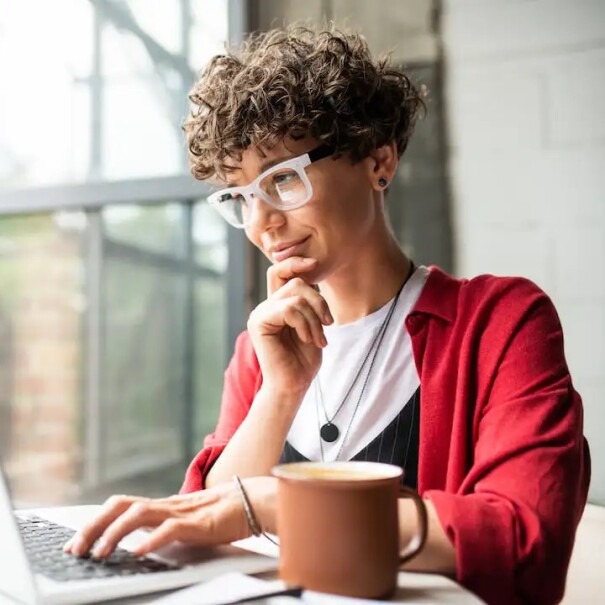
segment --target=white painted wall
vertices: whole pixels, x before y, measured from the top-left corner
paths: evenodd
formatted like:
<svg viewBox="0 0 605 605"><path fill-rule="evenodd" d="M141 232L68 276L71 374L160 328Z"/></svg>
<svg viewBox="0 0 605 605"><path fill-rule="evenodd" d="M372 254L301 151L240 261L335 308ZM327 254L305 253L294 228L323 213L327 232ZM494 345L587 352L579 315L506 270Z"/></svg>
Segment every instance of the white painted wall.
<svg viewBox="0 0 605 605"><path fill-rule="evenodd" d="M563 322L569 366L585 404L585 431L592 449L593 469L590 499L605 503L605 0L444 0L443 31L447 73L446 90L450 145L450 170L454 201L457 273L468 277L485 272L508 275L522 274L534 280L553 298Z"/></svg>

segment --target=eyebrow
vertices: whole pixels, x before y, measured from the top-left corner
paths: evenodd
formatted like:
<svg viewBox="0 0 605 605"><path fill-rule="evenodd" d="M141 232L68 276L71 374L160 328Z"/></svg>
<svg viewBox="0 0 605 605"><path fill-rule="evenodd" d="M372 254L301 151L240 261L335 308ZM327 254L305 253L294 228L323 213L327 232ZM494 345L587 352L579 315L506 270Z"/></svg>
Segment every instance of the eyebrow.
<svg viewBox="0 0 605 605"><path fill-rule="evenodd" d="M267 160L261 164L259 173L255 179L262 174L267 170L272 167L295 157L297 157L293 155L287 156L282 156L268 160ZM233 188L239 186L234 183L227 183L225 188Z"/></svg>
<svg viewBox="0 0 605 605"><path fill-rule="evenodd" d="M290 156L283 156L269 160L267 160L261 164L261 169L259 174L261 174L270 168L276 165L293 158L297 156L288 155Z"/></svg>

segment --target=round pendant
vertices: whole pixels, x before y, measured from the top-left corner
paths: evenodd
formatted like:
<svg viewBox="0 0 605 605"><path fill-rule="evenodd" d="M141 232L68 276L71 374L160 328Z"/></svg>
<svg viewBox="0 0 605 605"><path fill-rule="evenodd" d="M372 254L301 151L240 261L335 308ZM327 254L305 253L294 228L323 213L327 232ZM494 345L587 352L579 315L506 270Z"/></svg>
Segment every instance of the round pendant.
<svg viewBox="0 0 605 605"><path fill-rule="evenodd" d="M320 434L322 439L327 442L331 443L337 440L339 436L339 430L336 425L330 422L328 422L322 426L320 430Z"/></svg>

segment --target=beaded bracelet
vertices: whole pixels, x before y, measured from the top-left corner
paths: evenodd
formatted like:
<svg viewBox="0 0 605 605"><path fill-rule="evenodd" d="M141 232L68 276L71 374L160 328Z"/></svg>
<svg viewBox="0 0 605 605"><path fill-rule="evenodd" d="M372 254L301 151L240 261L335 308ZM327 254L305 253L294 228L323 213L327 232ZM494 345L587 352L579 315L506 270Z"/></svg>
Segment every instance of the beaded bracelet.
<svg viewBox="0 0 605 605"><path fill-rule="evenodd" d="M248 524L253 535L257 537L262 535L274 544L279 546L279 543L274 540L270 535L263 531L254 513L247 494L238 475L234 475L233 480L240 495L245 513Z"/></svg>

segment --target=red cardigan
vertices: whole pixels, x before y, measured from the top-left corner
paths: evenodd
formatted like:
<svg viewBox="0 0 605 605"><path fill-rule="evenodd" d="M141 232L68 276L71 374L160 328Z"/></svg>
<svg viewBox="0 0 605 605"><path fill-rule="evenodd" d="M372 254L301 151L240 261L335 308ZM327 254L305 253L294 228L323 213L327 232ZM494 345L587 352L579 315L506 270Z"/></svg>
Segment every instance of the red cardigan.
<svg viewBox="0 0 605 605"><path fill-rule="evenodd" d="M442 525L457 551L457 580L491 604L554 603L561 600L576 529L586 501L590 474L589 450L583 435L582 399L574 389L564 356L562 328L552 302L534 283L520 278L502 278L486 275L470 280L456 280L434 266L417 304L404 323L412 339L414 356L421 382L421 404L418 491L433 502ZM238 339L234 355L226 371L219 423L187 470L181 493L202 489L205 476L247 414L263 379L248 335L244 332Z"/></svg>

